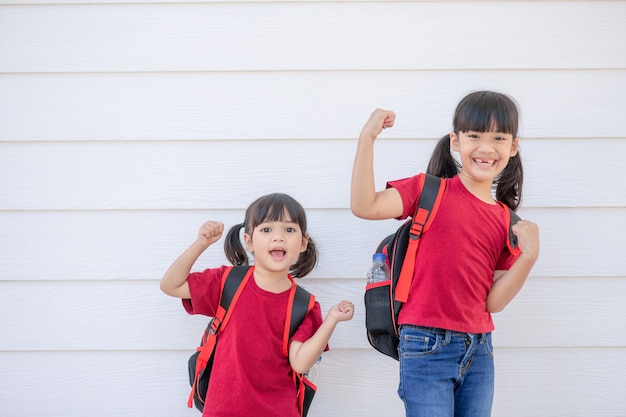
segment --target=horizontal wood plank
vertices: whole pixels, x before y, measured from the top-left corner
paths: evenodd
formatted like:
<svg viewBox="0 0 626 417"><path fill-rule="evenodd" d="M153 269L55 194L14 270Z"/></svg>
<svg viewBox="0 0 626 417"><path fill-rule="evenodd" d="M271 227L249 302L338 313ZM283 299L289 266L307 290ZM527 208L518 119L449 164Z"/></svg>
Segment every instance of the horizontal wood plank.
<svg viewBox="0 0 626 417"><path fill-rule="evenodd" d="M244 209L258 196L278 191L294 195L306 208L329 209L349 209L350 180L357 140L326 141L266 141L68 142L0 143L0 210L108 210L177 209L210 210L230 208ZM558 139L522 139L522 154L525 172L523 208L554 207L626 207L626 166L623 162L626 146L626 138L619 139L562 140ZM382 190L386 181L411 176L424 171L435 144L435 140L398 140L383 138L375 144L375 172L377 188Z"/></svg>
<svg viewBox="0 0 626 417"><path fill-rule="evenodd" d="M144 281L22 281L0 282L0 328L3 336L0 340L0 351L69 351L120 350L194 350L209 319L203 316L190 316L185 313L179 300L167 296L160 292L157 280ZM494 343L503 348L626 347L626 336L622 330L626 327L626 308L623 302L626 297L626 276L619 278L531 278L518 296L504 312L494 315L495 324ZM300 283L317 297L325 317L330 307L344 299L354 301L356 309L354 319L338 325L331 339L331 349L371 349L365 335L363 294L365 284L364 279L317 279L305 278ZM584 334L603 334L602 338L580 337Z"/></svg>
<svg viewBox="0 0 626 417"><path fill-rule="evenodd" d="M623 138L626 131L626 69L617 70L475 71L337 71L177 73L69 74L3 74L0 78L0 141L193 140L249 140L268 139L307 140L356 138L371 112L378 107L394 110L397 114L396 125L381 137L430 139L439 138L450 131L453 114L458 101L470 91L486 89L507 92L519 102L522 119L520 134L522 138Z"/></svg>
<svg viewBox="0 0 626 417"><path fill-rule="evenodd" d="M170 264L195 238L199 226L208 219L222 220L228 228L243 221L243 211L202 211L180 212L139 211L113 212L4 212L0 218L0 246L4 255L0 260L0 280L78 280L159 279ZM626 259L623 255L623 249L626 245L626 236L618 226L623 222L625 208L605 209L526 210L519 213L540 225L542 247L541 254L533 270L533 276L558 277L626 277ZM309 210L309 232L320 250L320 262L310 276L324 278L362 278L369 265L373 251L382 238L395 231L400 223L394 220L382 221L368 221L355 218L348 210ZM225 264L221 240L200 258L196 266Z"/></svg>
<svg viewBox="0 0 626 417"><path fill-rule="evenodd" d="M99 4L78 6L70 4L30 7L4 5L1 12L6 23L0 42L0 72L74 72L203 71L364 69L500 69L587 68L591 61L596 68L626 68L626 56L623 52L625 2L534 2L530 8L527 2L399 2L392 7L380 2L229 3ZM468 21L472 21L472 30L462 30Z"/></svg>
<svg viewBox="0 0 626 417"><path fill-rule="evenodd" d="M626 362L622 358L625 352L623 348L603 349L520 349L500 350L496 349L496 388L493 412L493 417L561 417L565 415L573 417L601 416L610 417L621 416L626 408L626 398L622 392Z"/></svg>
<svg viewBox="0 0 626 417"><path fill-rule="evenodd" d="M188 383L186 366L187 354L182 352L146 351L142 352L13 352L0 354L0 369L4 370L0 393L3 413L15 417L29 417L35 415L62 415L66 417L83 417L87 408L91 416L131 415L139 417L161 415L198 416L197 410L187 410ZM622 390L626 363L622 360L625 348L599 349L522 349L500 350L496 349L496 392L493 417L562 417L565 403L570 417L619 417L626 406ZM374 417L403 414L403 407L395 392L398 384L397 362L373 351L356 351L338 350L325 353L321 368L318 390L309 415L313 417L336 417L353 416ZM38 401L33 401L33 393L37 393Z"/></svg>
<svg viewBox="0 0 626 417"><path fill-rule="evenodd" d="M227 229L243 220L243 211L202 211L180 212L139 211L113 212L4 212L0 218L0 246L4 255L0 260L0 280L76 280L159 279L170 264L195 238L199 226L208 219L223 220ZM623 255L623 249L626 245L626 236L619 227L625 216L624 208L609 209L573 209L557 210L533 209L520 212L523 217L533 220L540 225L542 247L541 254L533 270L533 276L558 277L626 277L626 259ZM369 265L373 251L382 238L395 231L400 223L394 220L382 221L368 221L355 218L348 210L309 210L309 232L320 250L320 262L310 276L325 278L362 278ZM197 266L221 264L225 262L221 240L200 258Z"/></svg>

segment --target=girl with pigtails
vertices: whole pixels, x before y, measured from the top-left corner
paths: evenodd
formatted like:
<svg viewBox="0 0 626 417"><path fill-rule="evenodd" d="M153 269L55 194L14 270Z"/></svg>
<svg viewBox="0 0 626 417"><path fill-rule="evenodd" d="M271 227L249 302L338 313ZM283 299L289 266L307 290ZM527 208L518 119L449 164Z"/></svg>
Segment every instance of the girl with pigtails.
<svg viewBox="0 0 626 417"><path fill-rule="evenodd" d="M248 265L248 251L254 258L253 274L241 292L235 309L216 346L214 362L202 417L238 416L295 417L300 416L291 372L303 373L313 366L323 352L338 322L349 320L353 317L354 307L351 302L343 301L331 307L324 320L317 301L290 340L287 359L283 354L282 348L289 293L294 279L306 276L317 264L318 252L307 231L306 215L302 206L289 195L276 193L261 197L252 203L246 211L243 223L233 226L227 234L224 248L227 259L234 265ZM224 230L223 222L208 221L201 226L196 239L174 262L161 280L161 290L170 296L181 298L187 313L214 316L219 303L221 280L227 266L207 269L201 272L191 272L194 263L205 250L220 239ZM243 245L239 234L243 228Z"/></svg>
<svg viewBox="0 0 626 417"><path fill-rule="evenodd" d="M521 220L511 228L518 240L518 250L510 250L506 244L508 233L508 209L517 210L521 202L523 175L518 134L519 115L516 103L507 95L490 91L478 91L465 96L457 106L453 120L453 131L438 142L426 172L444 178L446 185L437 213L427 232L422 235L407 300L402 306L398 319L400 340L398 349L400 365L400 379L398 391L408 417L489 417L491 413L494 391L494 361L491 333L494 328L491 314L502 311L521 289L539 255L539 234L537 225L529 220ZM376 191L373 170L374 141L383 129L392 127L395 120L394 112L377 108L372 114L360 133L353 169L351 188L351 211L358 217L371 220L409 217L414 213L419 199L418 185L422 174L389 182L384 190Z"/></svg>

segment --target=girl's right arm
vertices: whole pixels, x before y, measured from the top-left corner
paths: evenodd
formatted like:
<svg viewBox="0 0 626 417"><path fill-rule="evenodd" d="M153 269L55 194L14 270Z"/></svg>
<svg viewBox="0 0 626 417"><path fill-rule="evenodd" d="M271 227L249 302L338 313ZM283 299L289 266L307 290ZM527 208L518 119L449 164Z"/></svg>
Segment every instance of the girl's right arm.
<svg viewBox="0 0 626 417"><path fill-rule="evenodd" d="M212 244L219 240L224 230L224 226L222 222L208 221L201 226L196 241L181 254L171 265L160 282L160 289L166 294L177 298L190 299L190 292L187 280L192 267L200 255Z"/></svg>
<svg viewBox="0 0 626 417"><path fill-rule="evenodd" d="M360 134L352 172L351 189L351 210L354 215L361 218L375 220L393 218L401 216L403 212L403 204L399 192L393 187L376 193L373 166L373 153L374 141L383 129L394 126L395 115L392 111L376 109L364 126Z"/></svg>

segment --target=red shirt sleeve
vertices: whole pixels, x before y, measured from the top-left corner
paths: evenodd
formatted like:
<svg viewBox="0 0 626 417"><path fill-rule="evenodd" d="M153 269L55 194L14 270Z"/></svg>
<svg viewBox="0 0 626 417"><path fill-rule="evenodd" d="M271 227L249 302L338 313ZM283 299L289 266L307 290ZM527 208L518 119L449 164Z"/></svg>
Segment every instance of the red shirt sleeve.
<svg viewBox="0 0 626 417"><path fill-rule="evenodd" d="M513 254L509 251L508 247L505 247L499 258L495 270L508 270L513 265L515 261L519 258L520 252Z"/></svg>
<svg viewBox="0 0 626 417"><path fill-rule="evenodd" d="M291 340L296 340L304 343L313 336L315 332L319 329L323 321L323 319L319 302L315 301L314 306L304 319L300 326L296 331ZM329 350L328 344L324 350L326 351Z"/></svg>
<svg viewBox="0 0 626 417"><path fill-rule="evenodd" d="M194 272L190 273L187 280L191 296L191 299L182 299L184 309L190 314L200 314L212 317L214 316L218 306L220 294L222 276L227 268L227 266L222 266L218 268L207 269L201 272Z"/></svg>
<svg viewBox="0 0 626 417"><path fill-rule="evenodd" d="M400 194L403 204L403 215L397 218L398 220L402 220L413 215L417 206L420 194L418 192L420 179L423 174L419 174L412 177L391 181L387 182L386 188L395 188Z"/></svg>

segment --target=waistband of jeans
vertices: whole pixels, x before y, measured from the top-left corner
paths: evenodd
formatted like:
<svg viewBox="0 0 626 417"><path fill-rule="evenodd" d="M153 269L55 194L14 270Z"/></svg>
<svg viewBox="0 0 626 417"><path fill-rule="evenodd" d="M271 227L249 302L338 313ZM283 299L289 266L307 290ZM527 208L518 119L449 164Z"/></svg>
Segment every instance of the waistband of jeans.
<svg viewBox="0 0 626 417"><path fill-rule="evenodd" d="M423 331L436 334L445 335L449 331L452 337L465 337L473 333L469 333L439 328L422 326L408 324L404 324L400 327L406 327ZM473 335L483 335L479 333Z"/></svg>

